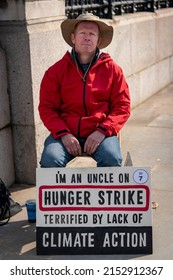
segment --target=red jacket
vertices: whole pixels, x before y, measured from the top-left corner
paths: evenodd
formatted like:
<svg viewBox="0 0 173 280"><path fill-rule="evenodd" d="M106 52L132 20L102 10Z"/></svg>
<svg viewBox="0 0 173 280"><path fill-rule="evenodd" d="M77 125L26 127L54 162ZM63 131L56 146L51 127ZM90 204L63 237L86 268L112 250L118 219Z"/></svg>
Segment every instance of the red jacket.
<svg viewBox="0 0 173 280"><path fill-rule="evenodd" d="M112 59L109 54L101 53L98 59L90 69L86 77L86 82L82 81L82 76L84 75L80 69L77 69L75 63L71 57L69 52L67 52L62 59L57 62L47 70L42 80L40 90L40 99L39 110L40 116L44 124L54 137L56 139L69 132L77 137L85 138L97 129L107 136L116 135L125 123L130 115L130 100L128 87L121 69Z"/></svg>

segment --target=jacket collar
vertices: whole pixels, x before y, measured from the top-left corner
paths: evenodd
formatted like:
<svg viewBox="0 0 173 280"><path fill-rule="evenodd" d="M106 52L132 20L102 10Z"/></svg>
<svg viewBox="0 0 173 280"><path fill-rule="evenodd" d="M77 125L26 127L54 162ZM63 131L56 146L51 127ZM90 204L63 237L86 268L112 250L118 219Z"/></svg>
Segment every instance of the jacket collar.
<svg viewBox="0 0 173 280"><path fill-rule="evenodd" d="M87 71L88 67L90 64L91 63L85 64L81 64L79 60L78 55L74 48L72 48L71 53L71 58L75 61L76 61L79 67L81 68L84 73ZM97 48L93 59L91 65L91 66L96 62L99 57L100 52L98 48Z"/></svg>

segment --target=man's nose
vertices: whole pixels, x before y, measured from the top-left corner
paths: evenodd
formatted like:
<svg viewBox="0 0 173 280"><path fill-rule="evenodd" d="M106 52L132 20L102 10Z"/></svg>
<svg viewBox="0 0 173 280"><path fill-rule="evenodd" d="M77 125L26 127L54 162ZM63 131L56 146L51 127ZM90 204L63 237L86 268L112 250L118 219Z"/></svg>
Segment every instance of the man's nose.
<svg viewBox="0 0 173 280"><path fill-rule="evenodd" d="M90 35L89 34L85 34L84 40L85 39L86 41L90 40Z"/></svg>

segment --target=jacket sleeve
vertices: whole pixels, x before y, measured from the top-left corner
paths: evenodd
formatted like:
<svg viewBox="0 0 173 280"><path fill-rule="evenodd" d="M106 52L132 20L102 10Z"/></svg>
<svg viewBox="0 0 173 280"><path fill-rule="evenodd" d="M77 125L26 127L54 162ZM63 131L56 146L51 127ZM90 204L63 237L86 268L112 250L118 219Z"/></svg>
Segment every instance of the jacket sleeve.
<svg viewBox="0 0 173 280"><path fill-rule="evenodd" d="M60 93L61 89L56 72L56 66L54 65L48 69L45 73L42 80L40 87L40 100L38 108L41 120L42 120L45 126L51 133L55 139L56 139L70 132L64 121L62 120L60 116L61 106L61 97Z"/></svg>
<svg viewBox="0 0 173 280"><path fill-rule="evenodd" d="M109 113L106 118L102 123L101 122L97 128L97 130L98 130L102 132L107 136L117 135L120 130L124 125L128 119L130 115L130 97L129 88L124 76L122 70L118 65L114 64L113 63L112 74L112 86L109 103L110 105L110 109Z"/></svg>

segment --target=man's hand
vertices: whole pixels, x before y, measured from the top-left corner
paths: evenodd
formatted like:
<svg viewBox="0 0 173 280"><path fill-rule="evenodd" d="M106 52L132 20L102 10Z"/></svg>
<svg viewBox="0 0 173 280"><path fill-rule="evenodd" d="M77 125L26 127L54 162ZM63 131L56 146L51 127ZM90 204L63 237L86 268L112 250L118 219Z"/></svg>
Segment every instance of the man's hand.
<svg viewBox="0 0 173 280"><path fill-rule="evenodd" d="M82 154L81 146L80 145L78 141L75 136L74 136L71 134L67 134L63 136L62 135L61 140L62 142L69 153L74 156L81 156Z"/></svg>
<svg viewBox="0 0 173 280"><path fill-rule="evenodd" d="M88 137L85 143L84 148L84 152L90 155L95 152L98 147L103 140L104 140L105 136L104 134L99 131L96 131L94 132L88 136Z"/></svg>

